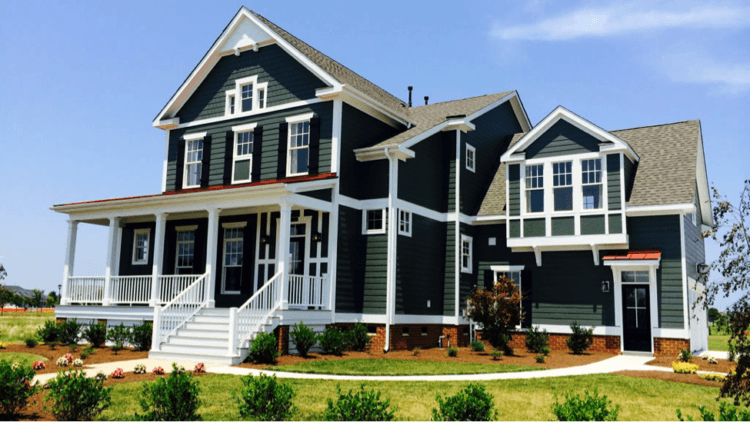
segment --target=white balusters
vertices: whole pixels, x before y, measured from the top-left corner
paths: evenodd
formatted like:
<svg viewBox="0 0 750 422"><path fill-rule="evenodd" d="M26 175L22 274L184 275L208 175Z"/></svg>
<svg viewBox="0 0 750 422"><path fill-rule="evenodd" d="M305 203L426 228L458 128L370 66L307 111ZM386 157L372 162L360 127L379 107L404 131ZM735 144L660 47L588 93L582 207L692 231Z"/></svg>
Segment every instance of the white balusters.
<svg viewBox="0 0 750 422"><path fill-rule="evenodd" d="M164 304L169 302L203 275L163 275L158 277L157 303Z"/></svg>
<svg viewBox="0 0 750 422"><path fill-rule="evenodd" d="M236 326L237 336L238 342L230 342L229 347L230 354L236 353L236 348L245 341L251 338L253 334L258 332L261 325L281 306L281 296L283 276L283 272L280 271L269 280L247 301L236 312L235 319L236 323L232 325L232 330Z"/></svg>
<svg viewBox="0 0 750 422"><path fill-rule="evenodd" d="M155 321L154 328L159 334L153 337L158 340L154 347L158 350L158 344L165 340L207 304L206 293L207 273L201 276L170 301L163 307L155 306Z"/></svg>
<svg viewBox="0 0 750 422"><path fill-rule="evenodd" d="M306 307L328 308L327 277L320 277L289 274L288 300L289 306L308 308Z"/></svg>
<svg viewBox="0 0 750 422"><path fill-rule="evenodd" d="M66 293L67 297L66 303L74 304L102 304L104 297L105 277L95 277L78 276L74 277L68 277Z"/></svg>
<svg viewBox="0 0 750 422"><path fill-rule="evenodd" d="M147 305L150 299L151 291L152 276L111 276L110 301L111 304L126 304Z"/></svg>

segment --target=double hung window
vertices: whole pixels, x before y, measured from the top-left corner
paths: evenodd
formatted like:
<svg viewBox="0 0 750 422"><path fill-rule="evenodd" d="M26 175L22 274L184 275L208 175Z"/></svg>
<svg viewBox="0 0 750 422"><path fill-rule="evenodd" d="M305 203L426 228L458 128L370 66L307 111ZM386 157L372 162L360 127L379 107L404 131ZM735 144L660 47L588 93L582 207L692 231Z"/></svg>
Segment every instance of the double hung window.
<svg viewBox="0 0 750 422"><path fill-rule="evenodd" d="M461 235L461 272L468 273L472 273L473 241L472 237Z"/></svg>
<svg viewBox="0 0 750 422"><path fill-rule="evenodd" d="M200 182L202 171L203 149L203 138L198 139L192 139L186 140L185 155L185 176L184 187L188 188L200 186Z"/></svg>
<svg viewBox="0 0 750 422"><path fill-rule="evenodd" d="M363 211L363 217L362 234L382 234L386 233L385 225L386 217L386 209L371 209Z"/></svg>
<svg viewBox="0 0 750 422"><path fill-rule="evenodd" d="M573 207L572 161L566 161L568 162L553 163L553 186L554 208L555 211L571 211Z"/></svg>
<svg viewBox="0 0 750 422"><path fill-rule="evenodd" d="M398 233L402 235L411 236L412 218L412 213L404 210L399 210L399 224Z"/></svg>
<svg viewBox="0 0 750 422"><path fill-rule="evenodd" d="M133 248L132 265L146 265L148 262L148 253L150 238L150 229L136 229L134 232L134 239Z"/></svg>
<svg viewBox="0 0 750 422"><path fill-rule="evenodd" d="M176 253L175 274L192 274L193 272L195 245L195 229L184 229L178 228L176 243Z"/></svg>
<svg viewBox="0 0 750 422"><path fill-rule="evenodd" d="M258 83L258 75L234 80L235 88L225 91L226 98L225 109L225 115L233 115L236 113L243 113L250 112L257 110L265 109L267 104L267 82L262 83Z"/></svg>
<svg viewBox="0 0 750 422"><path fill-rule="evenodd" d="M603 192L602 180L601 159L590 159L581 161L582 169L582 187L583 209L598 209L602 208L602 190Z"/></svg>
<svg viewBox="0 0 750 422"><path fill-rule="evenodd" d="M309 154L310 126L310 120L300 122L289 122L287 173L288 176L295 176L304 175L308 174Z"/></svg>
<svg viewBox="0 0 750 422"><path fill-rule="evenodd" d="M544 195L543 172L543 164L537 165L527 165L526 168L525 182L526 196L526 213L544 212Z"/></svg>
<svg viewBox="0 0 750 422"><path fill-rule="evenodd" d="M475 172L476 158L476 152L475 147L472 146L468 144L466 144L466 158L465 156L466 162L466 169L470 171Z"/></svg>
<svg viewBox="0 0 750 422"><path fill-rule="evenodd" d="M253 88L254 84L250 83L251 84L241 85L241 103L243 112L250 111L253 109Z"/></svg>
<svg viewBox="0 0 750 422"><path fill-rule="evenodd" d="M224 231L223 258L223 274L222 293L239 293L241 289L241 285L244 243L244 227L237 227L225 225Z"/></svg>
<svg viewBox="0 0 750 422"><path fill-rule="evenodd" d="M234 139L233 172L232 183L251 182L252 157L254 144L254 132L255 124L249 124L251 125L236 126L232 128L235 132Z"/></svg>

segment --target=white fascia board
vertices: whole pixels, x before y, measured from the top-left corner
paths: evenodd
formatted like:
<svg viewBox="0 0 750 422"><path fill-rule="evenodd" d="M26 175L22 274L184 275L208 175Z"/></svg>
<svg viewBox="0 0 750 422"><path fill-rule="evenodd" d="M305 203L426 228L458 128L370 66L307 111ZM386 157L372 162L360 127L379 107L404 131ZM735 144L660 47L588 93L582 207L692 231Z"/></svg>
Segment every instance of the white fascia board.
<svg viewBox="0 0 750 422"><path fill-rule="evenodd" d="M207 132L200 132L198 133L192 133L183 135L183 139L187 141L202 139L203 139L207 136Z"/></svg>
<svg viewBox="0 0 750 422"><path fill-rule="evenodd" d="M326 179L324 180L319 180L304 182L285 184L288 191L294 193L299 193L309 191L317 190L326 188L335 187L337 183L337 179Z"/></svg>
<svg viewBox="0 0 750 422"><path fill-rule="evenodd" d="M441 130L446 131L460 130L465 133L472 131L476 129L475 125L470 122L465 117L460 119L452 119L448 121L446 126Z"/></svg>
<svg viewBox="0 0 750 422"><path fill-rule="evenodd" d="M501 223L505 223L507 218L506 215L491 215L487 216L478 216L472 217L472 225L484 225Z"/></svg>
<svg viewBox="0 0 750 422"><path fill-rule="evenodd" d="M539 248L545 251L550 251L557 247L575 246L579 246L591 248L591 245L611 245L628 246L628 234L606 234L604 235L559 236L547 237L539 237L511 238L507 239L507 247L512 248L528 247L535 248Z"/></svg>
<svg viewBox="0 0 750 422"><path fill-rule="evenodd" d="M514 89L514 95L511 100L511 104L513 108L517 118L520 122L522 127L523 132L529 132L533 127L530 121L524 106L517 91Z"/></svg>
<svg viewBox="0 0 750 422"><path fill-rule="evenodd" d="M501 272L512 272L523 271L525 267L524 265L493 265L489 267L492 271Z"/></svg>
<svg viewBox="0 0 750 422"><path fill-rule="evenodd" d="M626 206L626 216L637 216L660 215L669 215L676 214L681 215L681 214L693 212L695 206L691 203L684 204L659 205L649 206Z"/></svg>
<svg viewBox="0 0 750 422"><path fill-rule="evenodd" d="M288 117L285 119L286 123L296 123L301 122L308 121L314 117L314 112L311 112L303 114Z"/></svg>
<svg viewBox="0 0 750 422"><path fill-rule="evenodd" d="M379 160L387 159L389 155L394 156L402 161L412 158L416 155L414 151L404 147L403 144L355 150L355 156L357 160L361 162ZM387 149L388 154L385 153Z"/></svg>
<svg viewBox="0 0 750 422"><path fill-rule="evenodd" d="M649 260L606 260L602 259L602 263L606 266L625 267L654 267L659 268L660 264L660 257L659 259Z"/></svg>
<svg viewBox="0 0 750 422"><path fill-rule="evenodd" d="M333 87L320 88L316 89L316 98L322 101L339 100L397 129L401 129L405 126L409 126L412 122L395 112L391 109L384 106L380 103L346 85L343 85L337 88Z"/></svg>
<svg viewBox="0 0 750 422"><path fill-rule="evenodd" d="M155 128L156 127L163 130L168 130L178 128L180 124L180 118L178 117L173 117L175 118L167 119L160 121L158 125L155 124Z"/></svg>
<svg viewBox="0 0 750 422"><path fill-rule="evenodd" d="M358 100L367 105L375 109L405 126L411 124L415 124L407 117L398 113L390 108L387 107L363 93L354 88L349 85L343 84L342 89L343 93L352 98Z"/></svg>
<svg viewBox="0 0 750 422"><path fill-rule="evenodd" d="M696 178L698 193L698 199L701 209L702 219L703 219L702 223L711 226L713 225L713 217L711 205L711 200L709 188L702 135L702 131L699 124L698 148L696 170Z"/></svg>

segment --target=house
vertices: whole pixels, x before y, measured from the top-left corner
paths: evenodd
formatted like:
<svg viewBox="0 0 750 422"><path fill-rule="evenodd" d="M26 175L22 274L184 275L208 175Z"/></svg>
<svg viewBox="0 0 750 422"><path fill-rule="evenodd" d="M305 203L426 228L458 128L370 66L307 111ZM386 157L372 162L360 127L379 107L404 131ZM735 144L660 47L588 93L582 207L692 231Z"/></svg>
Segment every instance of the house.
<svg viewBox="0 0 750 422"><path fill-rule="evenodd" d="M57 205L52 210L70 215L61 305L56 308L56 318L131 324L154 320L153 356L232 363L243 359L254 336L261 331L276 331L282 350L287 350L290 325L303 321L318 330L331 325L368 324L374 350L437 346L439 341L467 345L472 327L462 308L471 289L490 285L502 274L514 280L526 294L524 327L541 326L553 335L552 347L561 347L572 321L595 327L595 348L616 353L634 351L670 355L681 349L706 349L706 312L691 306L704 287L695 280L705 258L701 227L712 222L700 125L697 120L609 132L560 106L532 127L516 90L417 107L399 99L243 6L152 123L165 132L162 192L158 194ZM81 223L105 226L109 229L106 272L93 278L73 275L77 227Z"/></svg>

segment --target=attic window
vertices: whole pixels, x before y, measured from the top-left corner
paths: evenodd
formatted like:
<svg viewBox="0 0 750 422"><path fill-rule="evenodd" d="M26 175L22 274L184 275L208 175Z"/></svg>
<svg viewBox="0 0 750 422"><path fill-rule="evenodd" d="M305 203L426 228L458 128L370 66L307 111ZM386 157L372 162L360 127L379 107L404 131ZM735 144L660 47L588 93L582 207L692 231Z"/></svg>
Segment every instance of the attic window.
<svg viewBox="0 0 750 422"><path fill-rule="evenodd" d="M267 102L267 82L263 83L258 83L258 75L234 80L235 88L226 91L225 116L250 114L266 108Z"/></svg>

